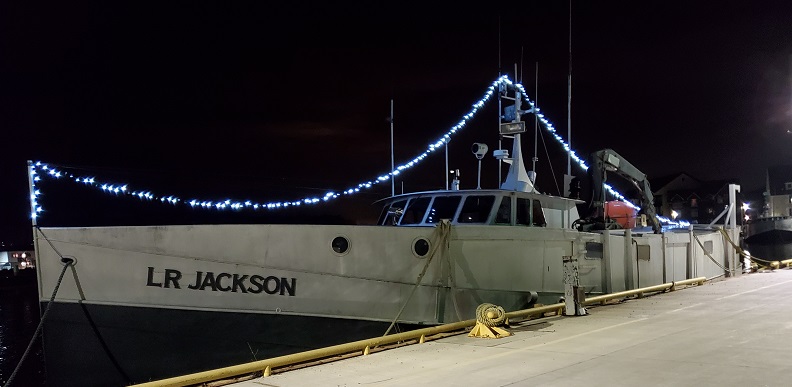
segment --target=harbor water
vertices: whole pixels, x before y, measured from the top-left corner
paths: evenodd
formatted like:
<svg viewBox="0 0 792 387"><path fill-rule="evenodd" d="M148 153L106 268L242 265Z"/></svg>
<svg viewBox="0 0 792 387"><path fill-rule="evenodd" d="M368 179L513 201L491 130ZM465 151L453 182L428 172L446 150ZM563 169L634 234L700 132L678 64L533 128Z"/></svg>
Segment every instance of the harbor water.
<svg viewBox="0 0 792 387"><path fill-rule="evenodd" d="M10 270L0 270L0 384L5 386L17 366L29 343L40 320L40 312L36 282L36 273L34 269L25 269L15 274ZM10 386L46 386L46 372L40 337L34 344L21 367L11 382Z"/></svg>
<svg viewBox="0 0 792 387"><path fill-rule="evenodd" d="M752 256L759 259L769 261L780 261L792 258L792 242L787 242L778 240L780 241L765 242L765 243L756 242L745 245L745 250L749 251Z"/></svg>

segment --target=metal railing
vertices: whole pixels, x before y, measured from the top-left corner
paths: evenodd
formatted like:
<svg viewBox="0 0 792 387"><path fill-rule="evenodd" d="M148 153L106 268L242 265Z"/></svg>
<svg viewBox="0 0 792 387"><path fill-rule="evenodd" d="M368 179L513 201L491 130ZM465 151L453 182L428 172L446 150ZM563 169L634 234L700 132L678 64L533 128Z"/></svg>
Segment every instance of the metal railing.
<svg viewBox="0 0 792 387"><path fill-rule="evenodd" d="M181 376L138 384L134 387L171 387L188 386L208 382L238 377L244 375L261 372L265 376L269 376L274 368L289 366L326 358L359 352L363 355L369 354L370 349L385 345L414 340L421 344L429 336L461 330L476 325L476 318L463 321L409 331L401 333L363 340L272 358ZM587 298L584 302L585 305L600 303L608 300L676 289L677 287L695 284L702 284L706 281L705 277L691 279ZM505 313L508 319L526 318L553 312L559 315L563 315L564 303L549 305Z"/></svg>

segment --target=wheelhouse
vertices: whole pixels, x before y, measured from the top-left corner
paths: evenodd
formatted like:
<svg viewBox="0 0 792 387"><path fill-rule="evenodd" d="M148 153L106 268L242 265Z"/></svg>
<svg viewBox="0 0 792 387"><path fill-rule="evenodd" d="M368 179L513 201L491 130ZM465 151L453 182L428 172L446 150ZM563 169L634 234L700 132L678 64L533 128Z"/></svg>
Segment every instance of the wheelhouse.
<svg viewBox="0 0 792 387"><path fill-rule="evenodd" d="M453 225L502 225L559 228L569 228L572 223L579 218L577 204L585 203L583 201L534 193L499 190L451 190L413 193L395 196L385 199L383 209L378 220L378 225L408 226L427 226L434 225L442 219L449 219Z"/></svg>

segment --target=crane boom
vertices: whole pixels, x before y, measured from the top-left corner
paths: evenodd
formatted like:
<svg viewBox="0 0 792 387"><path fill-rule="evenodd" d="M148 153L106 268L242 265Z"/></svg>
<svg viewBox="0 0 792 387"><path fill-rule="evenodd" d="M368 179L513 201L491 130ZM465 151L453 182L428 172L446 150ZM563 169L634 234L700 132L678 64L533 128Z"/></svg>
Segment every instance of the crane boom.
<svg viewBox="0 0 792 387"><path fill-rule="evenodd" d="M630 163L620 155L611 149L604 149L591 154L593 163L591 174L593 186L593 192L592 201L595 206L600 206L604 204L605 200L605 195L604 184L607 172L614 172L631 182L641 193L641 206L650 222L655 233L661 233L661 226L656 215L656 210L654 204L654 200L647 176Z"/></svg>

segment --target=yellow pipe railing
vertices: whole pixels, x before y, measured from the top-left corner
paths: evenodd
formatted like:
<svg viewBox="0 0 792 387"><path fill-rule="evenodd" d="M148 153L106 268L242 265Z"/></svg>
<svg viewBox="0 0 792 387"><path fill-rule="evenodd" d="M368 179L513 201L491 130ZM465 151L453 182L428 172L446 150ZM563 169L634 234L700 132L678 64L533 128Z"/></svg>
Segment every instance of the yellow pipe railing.
<svg viewBox="0 0 792 387"><path fill-rule="evenodd" d="M634 295L641 295L645 293L659 292L671 289L672 290L679 286L683 286L695 284L701 285L706 281L706 277L698 277L696 278L690 279L668 283L637 289L608 294L586 298L583 305L588 305L602 302L613 299L626 297Z"/></svg>
<svg viewBox="0 0 792 387"><path fill-rule="evenodd" d="M476 320L472 319L459 322L419 329L381 337L357 341L268 359L212 370L135 385L141 387L187 386L212 381L229 378L252 373L265 371L269 369L302 363L323 358L351 353L358 351L367 352L370 348L419 338L462 329L476 324Z"/></svg>
<svg viewBox="0 0 792 387"><path fill-rule="evenodd" d="M368 354L371 348L404 341L413 340L423 343L428 336L460 330L475 325L476 319L463 321L409 331L391 335L363 340L267 359L176 377L134 385L134 387L174 387L187 386L230 378L258 372L268 377L274 368L298 364L329 357L347 354L359 351L363 354ZM692 279L593 297L585 300L584 304L591 304L617 298L621 298L633 295L668 290L680 286L694 284L701 284L706 280L705 276ZM509 319L525 318L552 312L561 315L564 309L564 303L549 305L505 313Z"/></svg>

